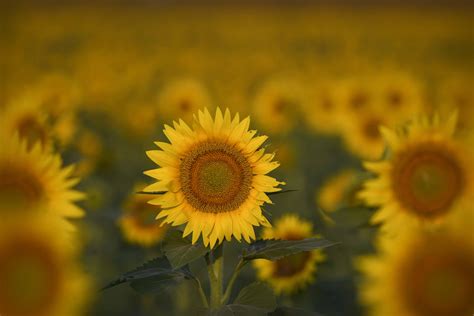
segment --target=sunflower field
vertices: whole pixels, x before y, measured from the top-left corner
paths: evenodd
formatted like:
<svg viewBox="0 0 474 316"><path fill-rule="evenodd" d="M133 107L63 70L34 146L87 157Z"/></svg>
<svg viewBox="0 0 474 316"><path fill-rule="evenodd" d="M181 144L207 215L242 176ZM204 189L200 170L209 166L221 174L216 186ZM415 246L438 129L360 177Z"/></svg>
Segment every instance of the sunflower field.
<svg viewBox="0 0 474 316"><path fill-rule="evenodd" d="M138 316L173 315L459 316L474 316L474 52L473 29L474 7L468 3L442 1L429 5L421 1L411 4L308 1L180 2L142 1L0 2L0 316Z"/></svg>

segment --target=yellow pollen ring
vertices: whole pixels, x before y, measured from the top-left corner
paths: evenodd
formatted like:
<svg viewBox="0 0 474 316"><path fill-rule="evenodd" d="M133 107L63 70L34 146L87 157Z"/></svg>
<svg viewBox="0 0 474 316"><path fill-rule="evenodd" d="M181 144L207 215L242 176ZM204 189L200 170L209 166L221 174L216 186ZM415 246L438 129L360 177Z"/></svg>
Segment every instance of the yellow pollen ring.
<svg viewBox="0 0 474 316"><path fill-rule="evenodd" d="M392 183L394 192L398 199L407 210L414 212L419 216L427 218L431 218L448 212L450 208L462 191L464 187L464 176L461 170L460 162L453 156L443 148L437 148L435 143L428 143L413 150L409 149L399 154L395 161L394 167L392 171Z"/></svg>
<svg viewBox="0 0 474 316"><path fill-rule="evenodd" d="M198 211L213 213L220 213L235 210L247 199L250 193L252 178L252 169L247 159L239 150L228 144L216 141L206 141L198 144L189 150L181 162L180 167L180 178L182 190L187 202Z"/></svg>

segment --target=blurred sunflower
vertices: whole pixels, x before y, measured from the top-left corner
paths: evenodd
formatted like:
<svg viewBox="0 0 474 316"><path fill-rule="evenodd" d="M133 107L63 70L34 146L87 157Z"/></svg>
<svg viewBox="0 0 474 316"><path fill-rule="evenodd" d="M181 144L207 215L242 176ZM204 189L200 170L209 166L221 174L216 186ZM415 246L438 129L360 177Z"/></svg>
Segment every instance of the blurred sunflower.
<svg viewBox="0 0 474 316"><path fill-rule="evenodd" d="M339 131L339 124L337 118L339 111L339 101L337 97L337 91L333 82L326 82L324 83L320 83L315 86L308 89L306 102L303 102L302 111L303 109L303 117L310 128L318 132L329 133L333 133Z"/></svg>
<svg viewBox="0 0 474 316"><path fill-rule="evenodd" d="M53 141L53 137L46 113L40 109L33 99L26 97L22 97L7 105L4 109L0 110L0 128L5 133L12 135L18 134L21 139L24 140L29 148L33 147L37 142L44 148L51 148Z"/></svg>
<svg viewBox="0 0 474 316"><path fill-rule="evenodd" d="M293 82L284 80L274 80L265 83L258 92L254 100L253 113L256 123L265 131L271 134L284 134L290 131L295 127L301 109L301 94L299 85Z"/></svg>
<svg viewBox="0 0 474 316"><path fill-rule="evenodd" d="M24 141L20 141L17 137L0 132L0 212L3 218L9 216L25 215L29 212L39 209L50 211L65 217L75 218L83 215L83 210L74 204L85 197L82 193L71 189L79 180L71 177L73 170L72 165L62 169L60 156L46 151L38 144L28 150Z"/></svg>
<svg viewBox="0 0 474 316"><path fill-rule="evenodd" d="M346 120L351 119L362 112L367 112L374 108L375 108L376 96L376 89L373 83L369 78L363 77L359 77L357 78L347 78L339 82L337 86L337 91L336 95L339 112L337 116L340 125L343 126Z"/></svg>
<svg viewBox="0 0 474 316"><path fill-rule="evenodd" d="M204 86L199 81L192 79L180 79L182 80L177 80L165 86L158 99L158 115L165 121L169 121L174 119L177 117L182 118L186 123L192 121L193 115L200 109L205 108L209 108L211 104L210 96Z"/></svg>
<svg viewBox="0 0 474 316"><path fill-rule="evenodd" d="M426 117L414 121L406 127L406 131L397 133L393 130L383 129L383 133L391 152L390 157L384 161L366 163L364 167L375 173L377 177L366 182L359 196L370 205L381 206L372 219L372 223L383 223L385 227L396 230L420 224L435 224L441 222L458 210L463 210L472 213L472 205L474 193L474 173L470 159L471 155L463 145L452 138L456 123L456 114L452 114L445 122L441 123L439 117L435 115L432 120Z"/></svg>
<svg viewBox="0 0 474 316"><path fill-rule="evenodd" d="M268 220L263 216L261 207L265 202L272 203L266 193L282 190L276 186L284 184L265 174L280 166L277 162L273 162L274 154L266 154L261 146L267 138L266 136L255 136L256 131L248 130L250 122L248 117L241 121L238 114L232 119L229 109L223 114L218 107L214 120L207 109L200 111L194 121L194 129L189 128L184 121L174 122L174 129L166 124L164 132L172 144L160 142L155 143L161 150L148 151L147 155L161 167L144 173L159 181L145 188L145 192L158 192L162 194L149 202L163 208L158 214L157 219L163 218L163 223L169 223L175 226L187 223L183 236L191 235L194 244L202 233L204 245L212 247L226 239L230 241L233 235L239 241L243 238L248 242L255 238L254 226L270 226Z"/></svg>
<svg viewBox="0 0 474 316"><path fill-rule="evenodd" d="M257 271L258 278L269 283L278 294L291 294L305 287L310 283L314 281L314 275L316 271L316 264L324 260L324 256L320 250L305 252L285 257L275 261L259 259L252 262ZM300 219L297 215L291 214L286 214L275 222L275 227L269 227L264 229L262 237L264 239L298 240L313 237L312 226L310 222L305 220Z"/></svg>
<svg viewBox="0 0 474 316"><path fill-rule="evenodd" d="M425 108L422 90L419 83L413 78L407 74L390 72L377 78L378 79L375 83L377 93L376 94L377 99L375 102L378 107L382 107L384 111L400 113L401 112L407 113L408 112L417 115L424 112Z"/></svg>
<svg viewBox="0 0 474 316"><path fill-rule="evenodd" d="M355 116L352 116L352 119L348 119L343 128L343 137L349 151L361 158L371 160L379 159L382 155L386 144L379 130L380 126L393 126L394 117L390 113L374 109L372 110L362 112Z"/></svg>
<svg viewBox="0 0 474 316"><path fill-rule="evenodd" d="M0 230L0 314L7 316L65 316L84 315L84 307L89 299L90 285L89 279L83 274L75 261L77 253L77 242L68 235L63 223L58 218L47 216L38 217L33 216L26 220L10 222L1 221Z"/></svg>
<svg viewBox="0 0 474 316"><path fill-rule="evenodd" d="M323 186L316 191L316 204L325 211L331 212L336 210L342 206L350 206L356 204L356 191L358 176L358 172L353 169L344 169L328 179Z"/></svg>
<svg viewBox="0 0 474 316"><path fill-rule="evenodd" d="M359 259L357 265L366 277L360 288L360 295L362 302L368 306L371 315L397 316L401 315L408 316L468 316L474 314L474 247L474 241L472 237L472 221L464 221L463 225L451 225L444 227L441 231L431 232L413 230L395 239L381 238L378 244L379 254Z"/></svg>
<svg viewBox="0 0 474 316"><path fill-rule="evenodd" d="M167 226L163 226L155 219L160 210L147 202L154 197L146 194L137 194L136 192L141 190L144 186L136 186L134 191L125 202L122 214L118 221L120 227L123 235L127 241L147 247L155 245L162 240L167 230Z"/></svg>
<svg viewBox="0 0 474 316"><path fill-rule="evenodd" d="M440 85L437 106L438 111L444 115L454 110L458 111L457 131L461 133L473 133L474 129L474 92L472 88L472 84L473 80L468 78L458 78L454 79L450 79Z"/></svg>

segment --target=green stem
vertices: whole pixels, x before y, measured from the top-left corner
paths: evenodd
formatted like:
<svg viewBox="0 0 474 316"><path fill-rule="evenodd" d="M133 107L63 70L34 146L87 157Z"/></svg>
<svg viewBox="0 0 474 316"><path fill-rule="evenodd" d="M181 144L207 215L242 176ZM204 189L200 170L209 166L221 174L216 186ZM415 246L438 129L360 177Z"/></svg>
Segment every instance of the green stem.
<svg viewBox="0 0 474 316"><path fill-rule="evenodd" d="M224 265L223 251L223 246L221 243L212 253L213 257L211 262L207 256L206 260L208 264L208 270L211 290L210 305L211 308L215 309L221 306L221 302L223 287L223 269Z"/></svg>
<svg viewBox="0 0 474 316"><path fill-rule="evenodd" d="M241 259L234 270L232 274L224 294L221 301L221 302L224 306L228 301L232 292L232 289L235 282L239 274L242 269L247 263L249 261L243 261L245 260Z"/></svg>
<svg viewBox="0 0 474 316"><path fill-rule="evenodd" d="M207 308L209 307L208 301L203 289L201 285L201 284L200 280L196 277L195 279L194 277L195 283L196 281L197 286L200 296L202 302L204 307Z"/></svg>

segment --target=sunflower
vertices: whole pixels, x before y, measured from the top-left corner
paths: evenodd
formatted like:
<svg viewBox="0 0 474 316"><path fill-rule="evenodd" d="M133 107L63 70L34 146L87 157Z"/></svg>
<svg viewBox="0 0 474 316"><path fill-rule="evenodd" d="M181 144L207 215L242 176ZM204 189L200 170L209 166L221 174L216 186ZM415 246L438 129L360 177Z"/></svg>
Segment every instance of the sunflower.
<svg viewBox="0 0 474 316"><path fill-rule="evenodd" d="M174 226L186 224L183 236L192 235L192 242L195 243L202 233L204 244L212 248L226 239L230 241L233 235L239 241L243 238L248 242L255 238L253 226L270 226L268 220L263 216L261 207L265 202L272 203L266 193L282 190L276 186L284 183L265 175L280 165L272 160L275 154L266 154L261 146L267 138L266 136L255 136L256 131L248 130L250 122L248 117L240 121L238 113L232 120L229 109L223 115L220 109L216 110L215 119L206 108L195 116L193 130L182 119L172 127L165 125L164 133L172 144L160 142L155 143L161 150L148 151L147 155L161 167L144 173L159 181L145 188L146 192L158 192L162 194L148 203L162 207L156 219L163 218L163 223L169 223Z"/></svg>
<svg viewBox="0 0 474 316"><path fill-rule="evenodd" d="M46 316L83 315L85 305L89 299L90 281L82 272L75 261L77 256L77 243L68 233L63 221L58 218L43 215L29 217L28 220L1 222L0 227L0 281L0 314L7 316Z"/></svg>
<svg viewBox="0 0 474 316"><path fill-rule="evenodd" d="M51 132L51 127L49 123L47 114L38 107L34 100L29 97L22 97L7 105L4 109L0 110L0 129L11 135L18 134L22 140L24 140L29 148L38 143L45 148L51 148L52 144L53 136Z"/></svg>
<svg viewBox="0 0 474 316"><path fill-rule="evenodd" d="M296 125L301 106L301 93L297 84L293 82L284 80L274 80L265 83L260 89L257 94L254 101L253 114L258 125L267 132L273 134L285 134L292 130Z"/></svg>
<svg viewBox="0 0 474 316"><path fill-rule="evenodd" d="M445 225L442 230L426 232L428 231L413 230L396 238L389 238L385 235L378 242L379 254L359 259L357 264L366 278L360 287L360 296L363 303L367 305L371 315L396 316L400 315L409 316L468 316L474 314L474 247L474 241L472 237L472 221L465 221L460 225Z"/></svg>
<svg viewBox="0 0 474 316"><path fill-rule="evenodd" d="M314 275L316 271L316 264L324 260L324 257L320 250L316 250L308 252L304 252L273 261L262 259L255 260L253 264L257 271L257 275L259 279L269 282L277 294L290 294L305 287L310 283L314 281ZM296 215L290 214L286 214L278 220L273 228L265 228L263 232L263 239L273 239L296 240L313 237L312 226L310 222L301 219Z"/></svg>
<svg viewBox="0 0 474 316"><path fill-rule="evenodd" d="M364 167L376 174L376 178L368 180L359 195L364 200L371 206L381 206L372 219L372 223L383 223L384 227L396 230L413 225L427 225L438 224L451 215L461 210L472 213L472 205L474 193L473 185L474 175L470 161L471 153L460 143L452 138L456 123L456 114L452 114L443 124L437 115L431 120L426 117L411 122L404 131L395 132L386 128L381 129L391 152L388 159L377 162L367 162Z"/></svg>
<svg viewBox="0 0 474 316"><path fill-rule="evenodd" d="M459 113L457 125L457 132L464 133L473 133L474 129L474 123L472 117L474 117L474 93L472 87L472 78L452 78L443 83L439 88L439 92L437 108L440 113L445 114L457 110Z"/></svg>
<svg viewBox="0 0 474 316"><path fill-rule="evenodd" d="M146 247L155 245L162 240L167 230L167 226L163 226L157 221L155 219L159 211L156 207L148 203L152 197L151 195L143 194L137 194L136 192L141 190L144 186L136 186L134 192L129 197L125 203L123 209L123 213L119 219L118 223L124 236L127 241L141 245Z"/></svg>
<svg viewBox="0 0 474 316"><path fill-rule="evenodd" d="M312 87L308 92L307 101L303 103L302 109L304 118L308 126L312 129L318 132L329 133L333 133L339 131L339 124L337 120L337 116L339 112L339 100L337 96L337 91L335 83L329 82L316 84L316 87Z"/></svg>
<svg viewBox="0 0 474 316"><path fill-rule="evenodd" d="M383 76L379 77L375 83L377 100L375 102L378 106L383 108L384 111L395 112L397 113L402 112L410 112L418 115L424 111L424 103L422 89L416 79L405 73L391 72Z"/></svg>
<svg viewBox="0 0 474 316"><path fill-rule="evenodd" d="M182 80L177 80L165 86L158 99L158 112L162 118L166 121L179 117L189 123L192 119L194 114L201 108L210 107L211 102L210 97L206 89L199 81L192 79L180 79Z"/></svg>
<svg viewBox="0 0 474 316"><path fill-rule="evenodd" d="M344 169L328 179L324 185L316 191L316 204L324 210L331 212L336 210L342 206L349 206L356 203L355 190L353 190L357 187L358 173L355 169Z"/></svg>
<svg viewBox="0 0 474 316"><path fill-rule="evenodd" d="M26 143L13 136L0 131L0 215L5 216L25 215L37 209L47 210L65 217L82 217L83 211L74 203L84 198L83 194L71 188L79 181L71 176L73 169L72 165L62 169L60 156L46 151L37 143L32 149L27 149Z"/></svg>

